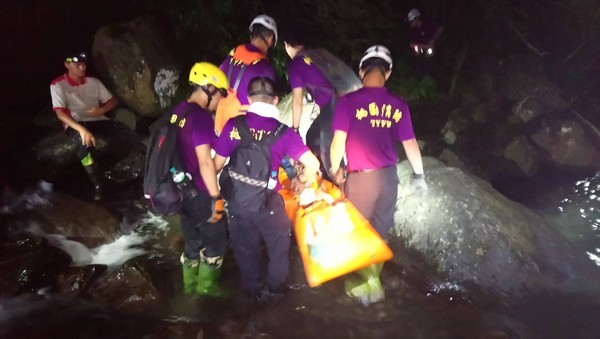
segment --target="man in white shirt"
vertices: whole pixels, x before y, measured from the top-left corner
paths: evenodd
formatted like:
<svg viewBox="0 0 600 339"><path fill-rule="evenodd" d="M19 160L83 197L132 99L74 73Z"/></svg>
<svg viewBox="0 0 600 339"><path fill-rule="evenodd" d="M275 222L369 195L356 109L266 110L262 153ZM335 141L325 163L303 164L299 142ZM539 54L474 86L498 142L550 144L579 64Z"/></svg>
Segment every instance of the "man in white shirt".
<svg viewBox="0 0 600 339"><path fill-rule="evenodd" d="M99 79L86 75L88 56L84 53L76 53L66 56L64 63L67 72L53 80L50 87L53 108L58 118L64 125L66 133L72 137L77 146L76 151L77 155L89 176L94 188L94 200L100 200L102 191L102 180L94 156L96 141L95 134L103 134L124 137L133 134L125 125L111 120L105 115L118 105L118 101L106 88Z"/></svg>

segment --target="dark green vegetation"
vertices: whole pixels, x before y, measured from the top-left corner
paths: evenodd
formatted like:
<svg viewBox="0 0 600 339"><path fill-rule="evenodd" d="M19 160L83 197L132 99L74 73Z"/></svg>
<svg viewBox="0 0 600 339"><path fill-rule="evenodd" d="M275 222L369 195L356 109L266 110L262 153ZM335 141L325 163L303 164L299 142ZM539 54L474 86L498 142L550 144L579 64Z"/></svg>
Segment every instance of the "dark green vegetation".
<svg viewBox="0 0 600 339"><path fill-rule="evenodd" d="M74 49L91 50L94 33L102 25L127 20L137 16L150 15L158 18L172 38L173 48L183 70L199 59L219 63L232 46L248 41L248 23L256 14L267 13L278 21L281 30L291 25L305 27L312 45L327 48L355 68L364 50L374 43L387 45L394 55L395 65L390 87L413 99L430 99L437 93L458 93L461 77L483 57L494 55L508 62L519 61L530 67L542 69L554 80L568 88L573 101L583 95L597 95L600 64L600 7L596 0L529 0L520 2L507 0L469 0L465 1L429 0L413 2L353 0L291 1L258 0L242 1L227 0L213 1L189 0L117 0L93 1L58 0L4 2L1 21L5 51L0 58L3 79L1 91L9 97L8 108L38 109L49 101L46 84L62 70L60 61L65 50ZM432 75L434 81L424 80L414 72L414 62L408 47L408 27L405 21L406 14L412 6L419 7L424 19L432 19L444 24L445 30L438 40ZM278 44L272 56L282 79L281 90L286 91L284 74L288 60L282 44Z"/></svg>

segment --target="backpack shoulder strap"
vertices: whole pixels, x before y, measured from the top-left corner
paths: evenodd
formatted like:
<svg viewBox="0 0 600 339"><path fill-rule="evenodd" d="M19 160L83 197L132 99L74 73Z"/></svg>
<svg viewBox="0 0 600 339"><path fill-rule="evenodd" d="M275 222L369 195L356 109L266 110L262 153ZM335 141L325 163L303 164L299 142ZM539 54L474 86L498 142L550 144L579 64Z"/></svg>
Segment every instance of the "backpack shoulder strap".
<svg viewBox="0 0 600 339"><path fill-rule="evenodd" d="M236 122L236 126L240 135L240 140L243 142L252 142L254 139L255 141L254 136L251 132L247 123L246 116L244 115L239 115L234 118Z"/></svg>
<svg viewBox="0 0 600 339"><path fill-rule="evenodd" d="M233 90L237 90L238 89L242 79L242 77L246 69L247 68L245 64L242 64L239 72L236 77L236 79L232 88ZM232 68L234 67L230 67L230 70L234 69Z"/></svg>
<svg viewBox="0 0 600 339"><path fill-rule="evenodd" d="M278 127L271 133L266 136L266 137L262 139L262 143L267 147L270 149L270 148L283 134L288 128L288 126L282 123L280 123Z"/></svg>

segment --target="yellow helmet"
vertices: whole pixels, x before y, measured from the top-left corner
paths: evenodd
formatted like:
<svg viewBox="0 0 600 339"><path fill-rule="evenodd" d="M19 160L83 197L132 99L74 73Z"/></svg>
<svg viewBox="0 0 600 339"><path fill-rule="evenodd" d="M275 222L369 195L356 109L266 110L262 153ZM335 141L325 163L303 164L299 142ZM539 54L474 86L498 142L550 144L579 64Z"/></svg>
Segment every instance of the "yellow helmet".
<svg viewBox="0 0 600 339"><path fill-rule="evenodd" d="M197 62L191 69L189 76L189 80L190 84L194 84L199 86L203 86L212 85L221 90L222 91L226 91L229 87L229 82L225 73L218 67L210 63L206 62Z"/></svg>

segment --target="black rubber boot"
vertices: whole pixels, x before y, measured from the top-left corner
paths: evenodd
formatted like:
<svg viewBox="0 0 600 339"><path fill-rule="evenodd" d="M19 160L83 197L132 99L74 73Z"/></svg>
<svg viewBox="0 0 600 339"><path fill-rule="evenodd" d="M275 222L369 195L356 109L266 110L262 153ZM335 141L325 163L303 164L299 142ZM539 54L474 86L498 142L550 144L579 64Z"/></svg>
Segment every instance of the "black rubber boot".
<svg viewBox="0 0 600 339"><path fill-rule="evenodd" d="M88 166L84 166L84 168L89 178L92 183L94 191L93 195L93 199L96 200L100 200L102 197L102 184L101 175L99 170L96 164L93 164Z"/></svg>

